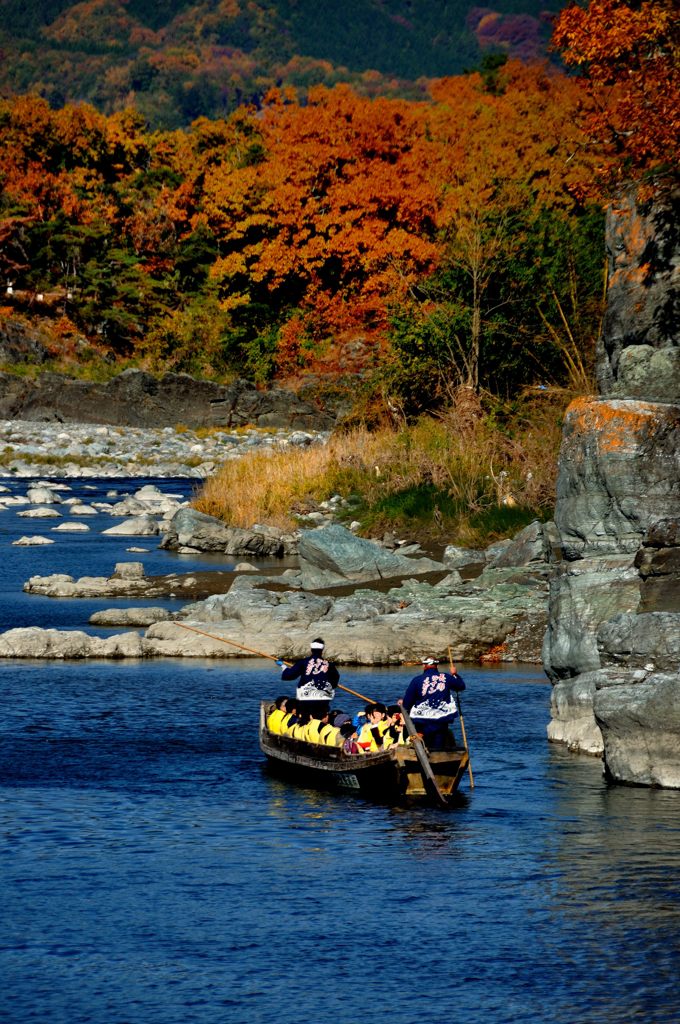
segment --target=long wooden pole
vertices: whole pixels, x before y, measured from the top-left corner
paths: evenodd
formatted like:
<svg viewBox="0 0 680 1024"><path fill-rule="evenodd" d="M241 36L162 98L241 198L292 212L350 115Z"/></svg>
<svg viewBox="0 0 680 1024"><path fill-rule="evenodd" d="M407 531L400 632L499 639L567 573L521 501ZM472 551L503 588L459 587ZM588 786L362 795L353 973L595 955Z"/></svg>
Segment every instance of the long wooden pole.
<svg viewBox="0 0 680 1024"><path fill-rule="evenodd" d="M416 753L420 766L425 788L441 806L448 806L448 802L438 784L428 756L427 749L422 738L418 733L408 711L401 705L401 714Z"/></svg>
<svg viewBox="0 0 680 1024"><path fill-rule="evenodd" d="M468 770L470 782L470 788L474 790L474 780L471 765L470 755L467 740L460 697L458 694L458 706L462 737L463 741L464 747L468 755ZM454 674L454 669L451 646L448 647L449 659L449 664L451 673Z"/></svg>
<svg viewBox="0 0 680 1024"><path fill-rule="evenodd" d="M176 621L174 624L192 632L229 645L252 654L274 661L282 660L273 655L246 646L235 642L223 637L212 634L181 622ZM375 703L372 699L365 696L339 683L338 682L337 687L367 703Z"/></svg>

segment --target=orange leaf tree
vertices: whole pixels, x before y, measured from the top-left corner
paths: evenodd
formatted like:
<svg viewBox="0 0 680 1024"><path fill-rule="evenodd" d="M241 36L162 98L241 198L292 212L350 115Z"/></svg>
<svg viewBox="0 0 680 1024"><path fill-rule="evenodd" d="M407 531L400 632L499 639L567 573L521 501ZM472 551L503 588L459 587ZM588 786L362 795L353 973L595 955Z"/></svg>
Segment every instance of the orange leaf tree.
<svg viewBox="0 0 680 1024"><path fill-rule="evenodd" d="M591 137L599 142L613 158L610 174L604 175L610 185L630 177L638 178L646 172L673 171L676 175L680 150L680 20L675 0L645 0L641 4L620 0L592 0L585 7L572 4L561 13L556 22L553 40L568 65L578 68L584 73L588 91L595 105L585 120L585 126Z"/></svg>
<svg viewBox="0 0 680 1024"><path fill-rule="evenodd" d="M592 177L598 154L585 150L573 117L583 104L579 84L552 68L508 62L489 87L479 73L441 80L430 87L436 103L429 109L427 135L430 140L428 172L438 195L437 216L442 248L436 274L421 282L409 305L400 311L392 332L399 349L398 381L405 358L408 374L400 386L408 392L410 378L430 379L429 394L456 384L501 388L539 373L546 379L557 375L562 361L548 340L541 310L553 300L551 288L554 281L560 303L569 270L568 255L579 250L574 265L576 279L588 277L591 292L598 273L584 258L594 224L601 226L599 211L584 207L585 182ZM586 306L579 282L573 293L575 309ZM561 317L556 306L549 313Z"/></svg>
<svg viewBox="0 0 680 1024"><path fill-rule="evenodd" d="M267 301L298 311L295 328L285 332L287 364L291 364L305 337L316 343L345 331L384 332L388 303L434 263L439 249L435 241L436 189L427 179L419 145L424 135L423 109L405 101L359 99L348 87L313 89L303 107L290 95L272 94L268 99L261 125L264 158L260 163L233 166L217 165L206 172L204 206L209 222L219 236L223 254L213 269L225 296L247 282L248 297L268 295Z"/></svg>

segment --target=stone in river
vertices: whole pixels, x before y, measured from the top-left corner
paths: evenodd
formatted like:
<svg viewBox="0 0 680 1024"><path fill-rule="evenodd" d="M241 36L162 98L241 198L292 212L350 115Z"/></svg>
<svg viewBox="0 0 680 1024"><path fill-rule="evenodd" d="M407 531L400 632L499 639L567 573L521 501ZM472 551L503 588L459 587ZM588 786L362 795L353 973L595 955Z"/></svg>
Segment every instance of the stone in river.
<svg viewBox="0 0 680 1024"><path fill-rule="evenodd" d="M61 518L61 514L54 509L44 508L36 508L34 509L30 509L17 513L17 517L28 518Z"/></svg>
<svg viewBox="0 0 680 1024"><path fill-rule="evenodd" d="M156 536L159 532L159 527L157 522L153 517L146 515L132 517L115 526L102 531L103 534L125 536Z"/></svg>
<svg viewBox="0 0 680 1024"><path fill-rule="evenodd" d="M37 535L33 536L24 536L12 542L12 546L35 546L53 544L54 540Z"/></svg>
<svg viewBox="0 0 680 1024"><path fill-rule="evenodd" d="M42 486L37 486L28 489L26 496L29 502L36 504L46 504L61 503L61 497L53 491L50 487Z"/></svg>
<svg viewBox="0 0 680 1024"><path fill-rule="evenodd" d="M116 563L115 568L114 575L122 579L142 579L144 576L144 567L142 563L138 561L132 561L130 562L122 562Z"/></svg>

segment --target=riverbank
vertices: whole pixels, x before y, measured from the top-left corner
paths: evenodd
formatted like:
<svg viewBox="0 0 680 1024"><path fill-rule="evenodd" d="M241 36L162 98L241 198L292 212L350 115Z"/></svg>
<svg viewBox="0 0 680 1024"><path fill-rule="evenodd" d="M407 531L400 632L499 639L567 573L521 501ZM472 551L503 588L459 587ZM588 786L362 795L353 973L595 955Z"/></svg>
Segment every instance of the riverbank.
<svg viewBox="0 0 680 1024"><path fill-rule="evenodd" d="M14 585L23 592L24 616L0 636L0 655L7 658L232 657L241 653L223 640L292 658L307 651L310 633L324 634L331 657L344 664L395 664L434 652L447 658L449 645L456 659L538 663L546 618L550 550L542 524L536 524L517 539L478 552L448 546L435 561L415 544L391 547L357 537L333 521L330 510L325 526L282 536L273 530L236 531L189 508L172 484L147 485L128 493L85 482L47 481L8 481L0 500L4 536L23 553L24 577ZM58 608L64 601L89 608L86 619L73 614L73 629L53 628L44 601ZM101 627L134 630L102 638ZM210 639L182 628L183 622L213 635ZM41 601L42 622L31 618L36 601ZM164 609L161 615L148 605L160 598ZM89 555L85 564L76 554L84 544ZM174 571L158 569L166 559ZM124 613L115 605L124 599Z"/></svg>
<svg viewBox="0 0 680 1024"><path fill-rule="evenodd" d="M328 433L278 428L216 428L192 430L181 424L171 427L144 428L87 423L42 422L12 419L0 421L0 477L31 478L39 477L60 478L144 477L204 479L224 463L254 450L275 451L325 440Z"/></svg>

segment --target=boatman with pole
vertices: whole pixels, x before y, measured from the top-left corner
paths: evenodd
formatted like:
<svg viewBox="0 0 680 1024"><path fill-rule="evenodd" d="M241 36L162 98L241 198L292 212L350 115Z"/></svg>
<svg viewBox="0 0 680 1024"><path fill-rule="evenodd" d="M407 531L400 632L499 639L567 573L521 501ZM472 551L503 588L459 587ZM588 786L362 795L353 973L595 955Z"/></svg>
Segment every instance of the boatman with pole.
<svg viewBox="0 0 680 1024"><path fill-rule="evenodd" d="M282 680L298 679L296 701L299 710L308 712L313 718L320 719L329 711L339 679L339 672L335 665L324 657L324 642L320 637L310 643L310 656L297 660L292 666L286 666L282 660L277 659L277 664L283 667Z"/></svg>
<svg viewBox="0 0 680 1024"><path fill-rule="evenodd" d="M465 690L465 683L455 670L453 664L451 673L440 670L437 657L423 657L423 672L411 680L401 703L410 714L417 732L421 734L429 751L443 750L451 746L452 739L449 727L459 712L454 693Z"/></svg>

